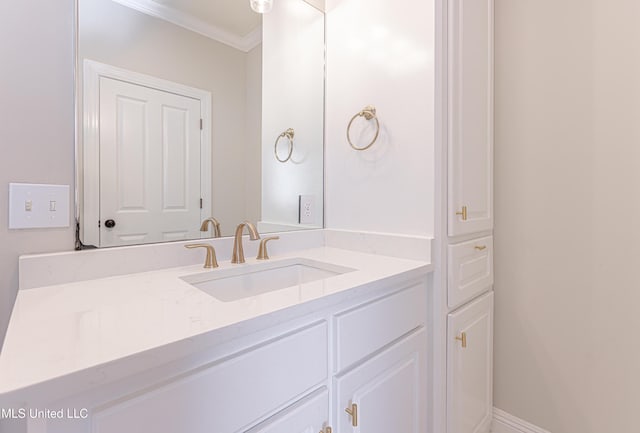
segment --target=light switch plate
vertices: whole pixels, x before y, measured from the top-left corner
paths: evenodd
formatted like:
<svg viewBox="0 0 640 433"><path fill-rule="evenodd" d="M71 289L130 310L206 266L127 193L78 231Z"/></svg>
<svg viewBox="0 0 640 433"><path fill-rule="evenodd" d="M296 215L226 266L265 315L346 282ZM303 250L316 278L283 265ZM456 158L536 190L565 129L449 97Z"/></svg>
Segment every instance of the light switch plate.
<svg viewBox="0 0 640 433"><path fill-rule="evenodd" d="M9 183L9 229L44 228L50 228L69 227L69 213L70 187L66 185L56 185Z"/></svg>

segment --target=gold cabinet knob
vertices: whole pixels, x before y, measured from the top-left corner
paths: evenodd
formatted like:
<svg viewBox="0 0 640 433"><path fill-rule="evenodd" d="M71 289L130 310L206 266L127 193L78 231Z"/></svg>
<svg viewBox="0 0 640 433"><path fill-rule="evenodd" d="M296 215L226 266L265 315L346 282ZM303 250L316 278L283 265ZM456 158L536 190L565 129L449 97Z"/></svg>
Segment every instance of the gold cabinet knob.
<svg viewBox="0 0 640 433"><path fill-rule="evenodd" d="M455 213L458 215L462 216L462 220L467 222L468 212L467 206L463 206L461 211Z"/></svg>
<svg viewBox="0 0 640 433"><path fill-rule="evenodd" d="M358 409L357 404L353 403L349 407L345 409L345 412L351 416L352 426L357 428L358 424Z"/></svg>
<svg viewBox="0 0 640 433"><path fill-rule="evenodd" d="M466 332L462 332L460 336L456 336L454 340L461 341L462 345L462 348L466 348L467 346L467 337Z"/></svg>

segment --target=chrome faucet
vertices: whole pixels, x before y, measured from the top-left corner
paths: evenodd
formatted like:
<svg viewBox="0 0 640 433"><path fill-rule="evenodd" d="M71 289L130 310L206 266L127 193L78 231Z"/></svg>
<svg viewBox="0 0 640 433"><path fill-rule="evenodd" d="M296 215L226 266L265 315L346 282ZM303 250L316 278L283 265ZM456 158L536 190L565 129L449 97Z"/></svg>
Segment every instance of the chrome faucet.
<svg viewBox="0 0 640 433"><path fill-rule="evenodd" d="M244 221L237 226L235 234L233 250L232 256L231 263L245 263L244 253L243 249L242 238L244 227L246 226L249 232L250 240L255 240L260 239L260 235L254 225L250 222Z"/></svg>
<svg viewBox="0 0 640 433"><path fill-rule="evenodd" d="M202 232L206 232L210 229L209 228L210 223L213 227L213 237L217 238L221 237L220 224L218 220L212 217L209 217L203 221L200 230Z"/></svg>

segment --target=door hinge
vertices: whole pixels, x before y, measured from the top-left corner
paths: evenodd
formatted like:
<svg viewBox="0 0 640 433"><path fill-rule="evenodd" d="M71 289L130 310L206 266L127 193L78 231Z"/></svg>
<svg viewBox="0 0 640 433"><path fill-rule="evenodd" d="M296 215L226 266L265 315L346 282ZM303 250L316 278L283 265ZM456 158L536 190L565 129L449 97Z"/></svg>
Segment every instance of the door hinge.
<svg viewBox="0 0 640 433"><path fill-rule="evenodd" d="M101 222L102 221L98 220L98 225L99 229L101 226Z"/></svg>
<svg viewBox="0 0 640 433"><path fill-rule="evenodd" d="M200 119L200 130L203 130L203 119Z"/></svg>
<svg viewBox="0 0 640 433"><path fill-rule="evenodd" d="M203 200L204 199L200 198L200 209L204 208L203 207Z"/></svg>

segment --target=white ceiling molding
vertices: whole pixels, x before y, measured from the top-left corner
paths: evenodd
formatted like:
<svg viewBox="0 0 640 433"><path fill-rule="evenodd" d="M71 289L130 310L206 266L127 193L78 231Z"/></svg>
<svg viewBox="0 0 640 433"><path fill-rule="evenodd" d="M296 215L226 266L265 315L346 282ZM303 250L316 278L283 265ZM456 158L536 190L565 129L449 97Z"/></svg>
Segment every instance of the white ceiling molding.
<svg viewBox="0 0 640 433"><path fill-rule="evenodd" d="M207 23L192 15L158 3L152 0L111 0L122 5L146 14L152 16L159 18L197 33L245 52L249 51L260 44L262 36L261 26L260 26L247 35L242 37Z"/></svg>
<svg viewBox="0 0 640 433"><path fill-rule="evenodd" d="M324 13L326 10L326 0L304 0L304 1L320 11Z"/></svg>

